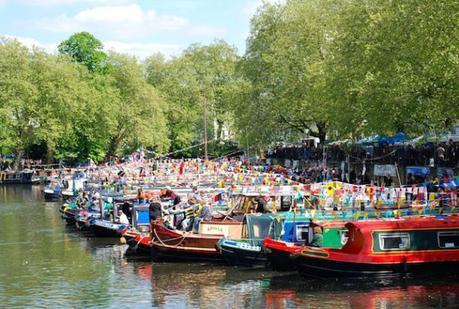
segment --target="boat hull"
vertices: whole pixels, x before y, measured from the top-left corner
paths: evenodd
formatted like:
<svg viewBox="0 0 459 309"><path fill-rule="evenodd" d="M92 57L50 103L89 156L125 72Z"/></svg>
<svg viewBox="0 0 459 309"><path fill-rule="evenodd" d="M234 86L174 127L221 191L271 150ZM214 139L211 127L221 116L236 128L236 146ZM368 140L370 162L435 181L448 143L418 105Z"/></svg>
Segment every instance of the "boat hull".
<svg viewBox="0 0 459 309"><path fill-rule="evenodd" d="M295 261L292 258L292 254L299 251L301 247L295 244L282 241L274 240L268 237L264 241L264 246L266 254L268 260L268 264L272 269L282 271L291 271L297 269Z"/></svg>
<svg viewBox="0 0 459 309"><path fill-rule="evenodd" d="M44 192L44 199L47 201L52 201L59 200L61 198L61 194L58 192Z"/></svg>
<svg viewBox="0 0 459 309"><path fill-rule="evenodd" d="M140 233L134 232L129 231L128 229L121 233L126 240L126 242L129 246L126 252L127 256L138 256L147 257L145 256L151 257L152 249L151 242L149 236Z"/></svg>
<svg viewBox="0 0 459 309"><path fill-rule="evenodd" d="M224 236L214 235L202 235L190 233L182 233L178 231L170 230L160 224L155 224L152 226L153 232L151 244L152 244L152 256L154 260L187 261L204 261L221 262L223 261L222 257L215 247L218 240Z"/></svg>
<svg viewBox="0 0 459 309"><path fill-rule="evenodd" d="M252 267L265 265L267 262L267 258L263 249L261 246L252 246L243 242L239 242L231 240L220 240L216 245L217 250L219 251L226 263L232 266Z"/></svg>
<svg viewBox="0 0 459 309"><path fill-rule="evenodd" d="M97 221L98 222L90 222L89 230L97 237L121 237L122 233L126 226L117 224Z"/></svg>
<svg viewBox="0 0 459 309"><path fill-rule="evenodd" d="M373 264L369 263L362 263L346 262L324 259L301 255L294 257L298 270L303 276L312 277L390 277L404 275L421 275L429 273L459 273L459 261L435 262L405 263L389 263L391 264L377 263Z"/></svg>

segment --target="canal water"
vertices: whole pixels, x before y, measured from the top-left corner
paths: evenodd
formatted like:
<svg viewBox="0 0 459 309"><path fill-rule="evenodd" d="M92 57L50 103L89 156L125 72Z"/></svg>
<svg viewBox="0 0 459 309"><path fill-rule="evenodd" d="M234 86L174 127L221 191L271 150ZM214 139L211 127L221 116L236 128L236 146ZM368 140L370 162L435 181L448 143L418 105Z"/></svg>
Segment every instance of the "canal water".
<svg viewBox="0 0 459 309"><path fill-rule="evenodd" d="M110 308L114 307L135 308L350 308L459 308L459 279L452 277L439 277L431 278L358 281L354 280L314 280L301 278L295 273L272 272L261 270L247 270L231 267L181 263L154 263L150 261L129 259L124 256L125 246L119 244L118 239L103 239L89 238L77 232L73 227L65 226L58 211L59 203L44 202L40 186L0 186L0 308Z"/></svg>

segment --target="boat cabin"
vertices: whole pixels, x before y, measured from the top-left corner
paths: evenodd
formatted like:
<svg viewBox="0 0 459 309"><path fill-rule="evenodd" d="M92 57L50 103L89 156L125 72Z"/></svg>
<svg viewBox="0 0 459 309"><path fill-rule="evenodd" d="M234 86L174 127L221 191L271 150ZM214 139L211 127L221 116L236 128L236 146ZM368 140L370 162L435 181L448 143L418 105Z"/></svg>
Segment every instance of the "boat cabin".
<svg viewBox="0 0 459 309"><path fill-rule="evenodd" d="M349 230L349 241L342 250L355 253L360 252L371 254L388 254L408 252L426 252L450 250L453 249L458 250L457 257L459 260L459 216L433 216L406 218L395 220L385 220L370 222L350 222L345 225Z"/></svg>

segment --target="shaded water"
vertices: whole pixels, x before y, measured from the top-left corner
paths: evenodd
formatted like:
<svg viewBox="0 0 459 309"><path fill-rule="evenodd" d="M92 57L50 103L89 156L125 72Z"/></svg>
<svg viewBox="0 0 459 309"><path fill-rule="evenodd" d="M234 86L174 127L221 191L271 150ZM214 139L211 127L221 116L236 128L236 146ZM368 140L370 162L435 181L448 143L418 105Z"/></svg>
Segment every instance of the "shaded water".
<svg viewBox="0 0 459 309"><path fill-rule="evenodd" d="M58 212L59 204L42 201L41 187L13 186L0 186L0 307L9 308L15 307L72 308L92 307L169 308L263 308L407 308L446 307L459 308L459 279L444 277L433 278L360 281L306 280L296 274L255 270L244 270L230 267L199 264L188 264L170 263L158 264L147 261L127 259L124 255L126 247L119 245L117 239L99 239L85 237L71 227L66 227Z"/></svg>

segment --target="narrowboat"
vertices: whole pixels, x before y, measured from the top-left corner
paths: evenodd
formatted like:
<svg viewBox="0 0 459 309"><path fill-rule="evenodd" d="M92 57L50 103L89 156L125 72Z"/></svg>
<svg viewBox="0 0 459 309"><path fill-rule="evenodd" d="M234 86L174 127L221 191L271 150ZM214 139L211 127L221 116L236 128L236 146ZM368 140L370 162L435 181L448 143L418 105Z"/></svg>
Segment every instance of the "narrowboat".
<svg viewBox="0 0 459 309"><path fill-rule="evenodd" d="M89 231L90 229L90 220L93 218L99 219L100 217L100 212L89 209L87 210L83 210L78 213L75 218L75 223L78 230L83 231Z"/></svg>
<svg viewBox="0 0 459 309"><path fill-rule="evenodd" d="M235 238L225 237L217 242L216 247L225 260L228 265L249 267L258 266L266 264L267 260L262 243L265 237L276 232L276 227L282 222L291 214L295 216L291 211L297 205L294 199L294 193L290 188L286 186L275 192L271 191L258 190L254 192L244 192L240 197L242 203L247 211L251 210L253 212L244 216L242 234ZM265 202L273 212L258 213L254 213L258 205L258 200L266 198ZM310 220L303 217L306 222L302 222L307 224ZM303 221L299 220L298 225Z"/></svg>
<svg viewBox="0 0 459 309"><path fill-rule="evenodd" d="M61 195L64 200L66 200L76 196L79 191L84 189L86 182L87 184L87 179L83 173L77 173L70 176L65 177L63 180L64 187L62 188Z"/></svg>
<svg viewBox="0 0 459 309"><path fill-rule="evenodd" d="M217 248L220 252L225 260L229 265L249 267L255 266L266 265L268 261L267 251L263 244L265 237L271 237L292 245L307 242L310 228L310 219L303 216L297 216L290 212L284 212L276 214L251 214L247 215L244 221L244 227L243 232L246 238L242 239L231 239L223 238L217 244Z"/></svg>
<svg viewBox="0 0 459 309"><path fill-rule="evenodd" d="M151 247L152 245L152 257L156 260L185 260L208 261L219 261L223 258L216 249L216 243L225 236L229 236L235 238L240 236L242 232L242 222L227 220L204 221L200 223L198 233L183 231L171 228L165 225L163 220L159 218L152 226Z"/></svg>
<svg viewBox="0 0 459 309"><path fill-rule="evenodd" d="M44 199L48 201L59 200L62 196L62 185L59 179L55 178L53 178L44 188L43 193L44 191Z"/></svg>
<svg viewBox="0 0 459 309"><path fill-rule="evenodd" d="M129 227L125 224L114 221L106 220L95 218L91 218L89 221L89 229L95 236L100 237L121 237L122 231Z"/></svg>
<svg viewBox="0 0 459 309"><path fill-rule="evenodd" d="M88 222L89 226L89 230L97 237L122 237L122 231L128 228L129 224L119 222L117 203L112 203L111 197L108 202L103 201L103 199L99 199L99 204L100 218L90 218Z"/></svg>
<svg viewBox="0 0 459 309"><path fill-rule="evenodd" d="M41 178L36 175L35 171L29 170L25 170L18 172L14 172L4 171L0 172L0 184L6 184L4 185L13 184L18 184L33 185L40 184L41 182Z"/></svg>
<svg viewBox="0 0 459 309"><path fill-rule="evenodd" d="M262 196L269 196L273 194L272 192L262 192L260 190L256 192L242 192L234 195L230 203L233 206L225 213L218 211L212 220L200 222L197 233L193 233L174 229L165 224L164 220L156 221L152 226L152 252L154 258L166 257L170 259L203 260L223 260L222 254L223 250L217 246L218 241L223 238L231 240L235 239L239 240L245 238L244 230L247 225L244 219L250 213L256 211L256 199ZM257 257L257 253L261 247L261 242L259 246L242 241L239 245L247 250L247 256L240 261L238 260L237 254L227 257L228 262L232 262L232 258L242 263L242 262L254 260L258 263ZM278 204L274 203L270 205L278 210L290 209L293 201L291 195L286 199L280 197L286 194L278 194ZM267 220L257 222L262 224L258 227L268 231L271 221L268 215ZM266 236L266 232L261 232L263 235L261 239ZM229 246L233 243L224 242ZM239 248L232 247L231 250Z"/></svg>
<svg viewBox="0 0 459 309"><path fill-rule="evenodd" d="M347 231L347 241L341 249L322 247L303 246L298 254L295 254L295 261L300 273L308 276L331 277L383 277L397 275L413 275L431 272L459 272L459 217L455 215L440 215L438 216L423 216L371 221L349 222L345 224Z"/></svg>
<svg viewBox="0 0 459 309"><path fill-rule="evenodd" d="M78 208L75 202L68 202L70 203L65 203L61 206L59 210L61 214L61 218L65 220L67 224L72 225L76 223L76 217L80 211L81 209Z"/></svg>

